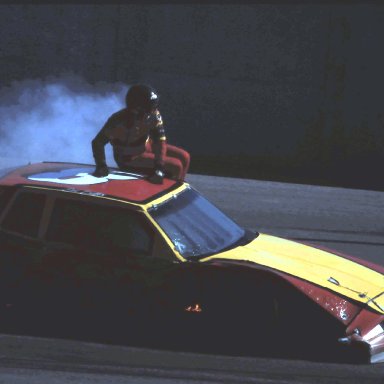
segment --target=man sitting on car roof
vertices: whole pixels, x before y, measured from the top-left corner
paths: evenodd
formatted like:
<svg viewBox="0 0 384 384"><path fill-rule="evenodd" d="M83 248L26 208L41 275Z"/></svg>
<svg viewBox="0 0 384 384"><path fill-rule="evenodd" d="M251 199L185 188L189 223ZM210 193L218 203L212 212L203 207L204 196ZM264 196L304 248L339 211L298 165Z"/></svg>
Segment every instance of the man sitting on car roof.
<svg viewBox="0 0 384 384"><path fill-rule="evenodd" d="M130 87L126 95L126 107L110 116L105 124L93 140L92 145L93 154L96 164L96 169L93 175L97 177L104 177L108 175L109 171L105 158L105 146L109 141L113 148L114 159L121 170L142 170L151 173L149 180L155 183L162 183L164 175L176 180L183 181L189 167L190 157L189 153L178 147L167 144L162 118L158 109L159 97L153 88L146 85L137 84Z"/></svg>

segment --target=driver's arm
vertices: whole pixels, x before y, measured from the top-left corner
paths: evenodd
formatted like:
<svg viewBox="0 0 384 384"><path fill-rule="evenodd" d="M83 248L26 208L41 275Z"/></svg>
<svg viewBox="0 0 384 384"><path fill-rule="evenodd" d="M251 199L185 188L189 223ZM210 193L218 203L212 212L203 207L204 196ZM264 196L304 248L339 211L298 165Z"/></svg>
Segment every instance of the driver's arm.
<svg viewBox="0 0 384 384"><path fill-rule="evenodd" d="M105 152L105 145L110 142L111 138L109 134L110 130L111 130L112 124L111 118L109 118L103 127L95 137L92 141L92 151L96 166L96 169L93 175L97 177L103 177L108 175L109 171L108 167L106 163Z"/></svg>

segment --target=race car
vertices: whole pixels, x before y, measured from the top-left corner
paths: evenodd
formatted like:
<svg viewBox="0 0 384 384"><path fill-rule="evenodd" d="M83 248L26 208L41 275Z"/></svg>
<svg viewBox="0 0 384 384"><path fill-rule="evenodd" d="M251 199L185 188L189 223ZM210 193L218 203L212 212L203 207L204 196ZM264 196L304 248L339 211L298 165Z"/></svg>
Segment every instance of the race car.
<svg viewBox="0 0 384 384"><path fill-rule="evenodd" d="M69 163L43 162L5 170L0 173L0 330L22 332L38 326L48 329L67 326L70 336L77 325L82 324L82 330L99 334L108 329L115 332L124 342L140 338L167 341L169 346L227 353L248 354L257 353L277 355L291 353L296 356L332 356L373 363L384 362L384 268L366 261L279 237L253 232L241 227L187 183L166 179L160 184L151 184L145 175L111 168L107 177L93 177L93 165Z"/></svg>

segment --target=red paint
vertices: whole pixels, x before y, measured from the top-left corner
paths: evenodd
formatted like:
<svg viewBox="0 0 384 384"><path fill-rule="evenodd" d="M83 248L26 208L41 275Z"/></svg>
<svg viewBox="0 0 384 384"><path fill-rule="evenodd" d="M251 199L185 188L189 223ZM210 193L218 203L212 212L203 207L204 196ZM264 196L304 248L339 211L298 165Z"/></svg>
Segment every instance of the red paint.
<svg viewBox="0 0 384 384"><path fill-rule="evenodd" d="M326 289L313 284L309 282L284 273L275 271L279 275L292 284L333 316L347 326L361 310L362 307L350 302L348 298L344 298Z"/></svg>
<svg viewBox="0 0 384 384"><path fill-rule="evenodd" d="M363 309L354 320L348 327L346 332L348 335L353 333L355 329L359 329L360 332L363 337L377 325L384 321L384 315L380 315L368 309Z"/></svg>
<svg viewBox="0 0 384 384"><path fill-rule="evenodd" d="M324 309L334 317L347 326L356 316L360 312L364 306L364 304L355 303L348 298L345 298L327 289L296 277L277 270L256 264L246 263L239 261L227 261L229 260L222 261L216 260L211 264L217 267L228 267L232 265L244 266L248 268L267 270L276 275L278 275L288 282ZM376 314L376 318L380 318L380 314Z"/></svg>
<svg viewBox="0 0 384 384"><path fill-rule="evenodd" d="M380 354L384 353L384 333L379 333L376 335L369 337L365 337L369 332L379 324L384 324L384 315L379 315L368 309L363 309L354 320L347 328L346 333L351 343L363 343L368 346L371 362L383 362L383 358Z"/></svg>
<svg viewBox="0 0 384 384"><path fill-rule="evenodd" d="M176 180L164 179L163 184L153 184L145 179L131 180L110 180L107 182L89 185L82 185L66 184L29 180L27 176L44 172L64 170L74 168L80 168L93 167L92 165L88 165L69 163L36 163L18 168L0 179L0 185L6 185L11 186L20 184L27 185L32 185L57 188L62 189L71 189L80 192L100 193L118 198L135 202L142 202L148 200L154 196L165 192L176 184Z"/></svg>

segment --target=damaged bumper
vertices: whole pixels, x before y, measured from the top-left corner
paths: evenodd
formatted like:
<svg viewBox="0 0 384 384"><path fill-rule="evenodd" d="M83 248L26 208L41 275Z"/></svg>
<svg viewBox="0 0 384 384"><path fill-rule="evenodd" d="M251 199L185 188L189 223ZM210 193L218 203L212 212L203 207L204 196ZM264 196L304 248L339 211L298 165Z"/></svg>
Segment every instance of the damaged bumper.
<svg viewBox="0 0 384 384"><path fill-rule="evenodd" d="M377 325L369 332L366 335L362 336L357 328L353 334L347 337L341 338L338 341L343 345L348 348L348 352L354 357L358 360L363 362L370 363L384 363L384 322Z"/></svg>

